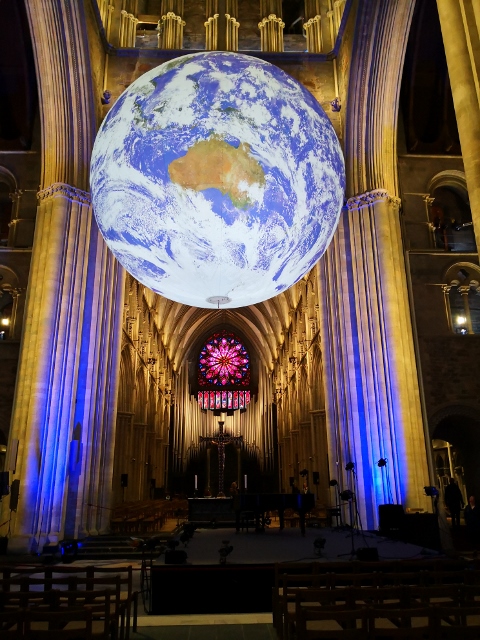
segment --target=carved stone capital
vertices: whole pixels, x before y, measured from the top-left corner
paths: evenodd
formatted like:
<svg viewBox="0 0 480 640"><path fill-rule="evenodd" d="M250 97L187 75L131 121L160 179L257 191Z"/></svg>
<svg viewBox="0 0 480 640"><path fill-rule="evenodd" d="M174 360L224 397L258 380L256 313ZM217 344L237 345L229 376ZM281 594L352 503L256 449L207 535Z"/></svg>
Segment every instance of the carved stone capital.
<svg viewBox="0 0 480 640"><path fill-rule="evenodd" d="M23 194L23 190L17 189L16 191L8 194L11 201L15 203L19 201L21 198Z"/></svg>
<svg viewBox="0 0 480 640"><path fill-rule="evenodd" d="M349 211L357 210L381 201L388 201L392 205L398 207L400 206L401 202L400 198L390 195L386 189L377 189L372 191L357 195L352 197L347 200L347 207Z"/></svg>
<svg viewBox="0 0 480 640"><path fill-rule="evenodd" d="M59 195L68 199L73 202L90 205L91 203L91 197L90 193L67 184L58 182L53 184L37 193L37 198L40 202Z"/></svg>

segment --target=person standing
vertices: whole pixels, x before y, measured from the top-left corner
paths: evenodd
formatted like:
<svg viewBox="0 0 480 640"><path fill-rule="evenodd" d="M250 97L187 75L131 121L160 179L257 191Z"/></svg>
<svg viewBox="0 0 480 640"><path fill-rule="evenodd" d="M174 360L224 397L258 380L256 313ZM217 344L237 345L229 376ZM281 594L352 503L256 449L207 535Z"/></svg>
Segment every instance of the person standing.
<svg viewBox="0 0 480 640"><path fill-rule="evenodd" d="M444 498L446 507L447 507L450 513L451 517L452 528L460 527L460 511L464 506L464 502L462 494L455 480L451 476L449 483L445 489Z"/></svg>
<svg viewBox="0 0 480 640"><path fill-rule="evenodd" d="M475 496L469 496L469 502L464 511L464 516L469 538L474 547L476 553L480 538L480 507L476 507Z"/></svg>

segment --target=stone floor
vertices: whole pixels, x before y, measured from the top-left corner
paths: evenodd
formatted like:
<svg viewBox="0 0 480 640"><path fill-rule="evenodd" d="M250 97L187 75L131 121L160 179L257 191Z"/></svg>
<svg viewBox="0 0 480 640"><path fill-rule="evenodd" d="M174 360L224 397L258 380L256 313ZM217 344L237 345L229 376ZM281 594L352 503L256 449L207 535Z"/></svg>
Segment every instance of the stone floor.
<svg viewBox="0 0 480 640"><path fill-rule="evenodd" d="M131 633L130 638L133 640L276 640L277 637L272 624L242 624L216 625L212 624L204 625L190 625L186 624L181 626L145 627L139 628L137 633Z"/></svg>

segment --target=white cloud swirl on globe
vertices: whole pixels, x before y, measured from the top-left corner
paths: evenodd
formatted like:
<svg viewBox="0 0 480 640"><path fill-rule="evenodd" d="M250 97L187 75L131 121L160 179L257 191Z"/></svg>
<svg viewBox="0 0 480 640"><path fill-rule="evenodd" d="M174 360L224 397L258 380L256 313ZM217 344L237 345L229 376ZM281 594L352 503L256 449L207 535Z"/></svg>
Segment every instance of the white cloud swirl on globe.
<svg viewBox="0 0 480 640"><path fill-rule="evenodd" d="M109 247L125 268L140 282L169 299L198 307L213 308L207 299L215 295L231 298L225 307L240 307L263 301L290 287L312 268L327 247L336 227L343 201L345 181L343 156L333 128L317 101L303 86L274 65L248 56L224 52L213 52L182 56L141 76L121 95L104 120L95 141L91 165L91 187L96 220Z"/></svg>

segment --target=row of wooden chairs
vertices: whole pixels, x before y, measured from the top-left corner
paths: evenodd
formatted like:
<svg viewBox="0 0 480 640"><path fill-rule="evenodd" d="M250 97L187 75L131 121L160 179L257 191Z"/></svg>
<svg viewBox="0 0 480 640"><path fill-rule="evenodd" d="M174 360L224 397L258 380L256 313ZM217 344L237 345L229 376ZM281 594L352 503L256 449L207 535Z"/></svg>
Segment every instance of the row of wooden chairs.
<svg viewBox="0 0 480 640"><path fill-rule="evenodd" d="M180 512L183 519L188 512L188 504L186 500L182 499L175 499L173 500L151 500L147 501L122 504L114 509L110 522L112 532L129 534L136 533L154 533L160 531L168 519L175 518Z"/></svg>
<svg viewBox="0 0 480 640"><path fill-rule="evenodd" d="M319 640L326 639L333 640L337 638L343 640L406 639L439 640L462 640L472 638L480 639L480 611L478 607L449 607L435 605L426 607L402 608L379 608L375 606L364 607L352 610L344 609L313 608L305 607L300 610L297 620L296 631L296 640Z"/></svg>
<svg viewBox="0 0 480 640"><path fill-rule="evenodd" d="M125 610L124 605L119 601L118 594L111 590L79 591L72 592L54 590L43 592L27 592L9 591L0 593L0 637L4 640L42 639L55 640L104 640L122 638L121 631Z"/></svg>
<svg viewBox="0 0 480 640"><path fill-rule="evenodd" d="M386 630L387 637L404 634L421 627L428 627L438 632L438 627L454 628L457 632L470 624L480 632L480 587L476 585L436 585L428 587L390 587L386 588L352 587L333 589L295 589L292 593L295 603L282 612L282 627L276 631L284 640L303 637L310 640L326 637L324 632L333 630L339 632L359 628L377 638L376 629ZM345 611L350 612L352 620L355 616L363 624L348 624L340 617ZM470 611L469 615L464 614L466 610ZM315 620L315 624L306 624Z"/></svg>
<svg viewBox="0 0 480 640"><path fill-rule="evenodd" d="M98 590L111 589L115 596L115 610L118 614L118 618L120 625L120 638L124 637L128 640L130 633L131 620L133 621L132 628L136 632L138 613L138 593L133 588L133 570L131 565L116 567L92 566L81 567L72 565L44 566L10 566L0 567L0 601L10 593L13 599L18 594L32 594L27 597L31 599L48 593L53 590L61 590L64 603L66 594L72 594L68 603L72 606L76 606L82 597L94 597L98 600ZM22 608L27 606L25 600L18 600L17 607Z"/></svg>
<svg viewBox="0 0 480 640"><path fill-rule="evenodd" d="M368 605L373 602L371 592L379 597L386 590L393 601L400 605L398 590L405 588L420 589L422 596L415 596L415 607L420 602L424 604L429 601L425 594L434 594L438 588L452 588L452 593L458 593L459 585L465 589L469 588L480 591L480 569L469 567L463 562L439 562L413 564L405 563L390 564L372 563L366 566L362 563L335 563L335 565L317 562L313 563L278 563L275 568L275 585L272 592L273 623L279 637L288 636L289 626L295 622L299 614L297 599L303 596L307 601L310 593L315 600L317 608L320 601L332 606L338 598L340 608L356 608L360 605L365 605L363 597ZM456 606L460 606L460 595L455 602ZM347 595L351 596L350 600L345 600ZM404 600L402 606L409 604ZM450 602L454 602L450 594Z"/></svg>

